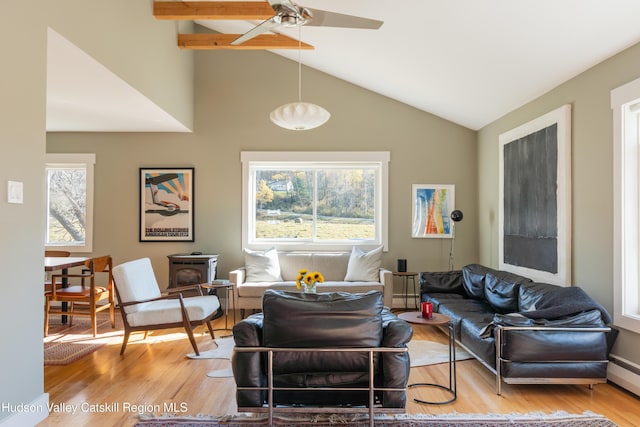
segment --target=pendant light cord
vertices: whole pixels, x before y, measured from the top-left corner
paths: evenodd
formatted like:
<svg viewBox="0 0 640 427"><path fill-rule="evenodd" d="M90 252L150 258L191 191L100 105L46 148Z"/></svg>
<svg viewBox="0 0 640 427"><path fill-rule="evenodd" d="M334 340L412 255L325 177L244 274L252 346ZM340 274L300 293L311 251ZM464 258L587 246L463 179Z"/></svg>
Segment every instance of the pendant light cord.
<svg viewBox="0 0 640 427"><path fill-rule="evenodd" d="M298 67L299 81L298 86L299 102L301 102L301 93L302 91L301 86L302 88L301 81L301 29L302 25L298 24L299 35L298 46Z"/></svg>

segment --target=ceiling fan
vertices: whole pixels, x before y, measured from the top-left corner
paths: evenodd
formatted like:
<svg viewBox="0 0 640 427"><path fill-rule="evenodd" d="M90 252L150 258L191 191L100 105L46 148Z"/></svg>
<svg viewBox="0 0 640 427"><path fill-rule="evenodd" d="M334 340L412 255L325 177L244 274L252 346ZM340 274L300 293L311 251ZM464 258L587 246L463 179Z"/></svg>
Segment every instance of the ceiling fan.
<svg viewBox="0 0 640 427"><path fill-rule="evenodd" d="M293 27L301 25L367 29L378 29L383 23L383 21L309 8L302 6L296 4L290 0L267 0L275 13L272 17L264 21L239 37L232 41L230 45L239 45L261 34L280 26Z"/></svg>

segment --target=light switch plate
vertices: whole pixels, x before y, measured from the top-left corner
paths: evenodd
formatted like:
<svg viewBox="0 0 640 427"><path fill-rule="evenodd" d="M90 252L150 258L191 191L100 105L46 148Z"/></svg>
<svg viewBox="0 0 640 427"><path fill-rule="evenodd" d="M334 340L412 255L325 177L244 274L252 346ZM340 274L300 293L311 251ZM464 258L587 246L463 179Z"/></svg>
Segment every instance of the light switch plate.
<svg viewBox="0 0 640 427"><path fill-rule="evenodd" d="M12 203L23 204L23 182L13 181L8 181L8 203Z"/></svg>

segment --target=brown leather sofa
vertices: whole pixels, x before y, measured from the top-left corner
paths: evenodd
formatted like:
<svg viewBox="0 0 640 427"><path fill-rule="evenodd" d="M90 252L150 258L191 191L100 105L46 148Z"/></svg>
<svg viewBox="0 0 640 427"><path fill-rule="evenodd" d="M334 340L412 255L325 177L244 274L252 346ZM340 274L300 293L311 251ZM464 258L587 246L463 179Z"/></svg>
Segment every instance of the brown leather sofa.
<svg viewBox="0 0 640 427"><path fill-rule="evenodd" d="M246 412L268 405L268 398L266 390L239 389L243 387L267 387L267 353L243 352L243 347L294 348L312 349L395 348L405 352L387 352L373 353L373 366L369 361L369 351L325 351L273 352L273 386L283 388L294 388L294 390L274 390L273 405L305 405L322 406L369 405L370 392L361 390L340 390L340 388L367 388L369 384L369 368L373 367L375 388L397 389L399 391L375 391L375 404L385 408L405 408L406 388L410 367L409 355L405 348L413 333L412 327L389 311L383 304L383 295L379 291L357 294L340 292L309 294L295 292L268 290L264 292L262 313L253 314L234 325L233 332L236 348L232 360L232 367L237 387L237 402L239 410ZM320 387L337 387L332 391L313 390Z"/></svg>
<svg viewBox="0 0 640 427"><path fill-rule="evenodd" d="M493 269L473 263L457 271L443 272L421 272L420 277L421 300L432 302L434 311L449 316L452 320L457 341L491 371L496 374L497 394L501 393L502 382L513 384L559 383L581 383L590 384L606 382L609 351L617 335L617 330L610 328L611 317L607 311L578 287L564 287L543 283L535 283L531 279L508 272Z"/></svg>

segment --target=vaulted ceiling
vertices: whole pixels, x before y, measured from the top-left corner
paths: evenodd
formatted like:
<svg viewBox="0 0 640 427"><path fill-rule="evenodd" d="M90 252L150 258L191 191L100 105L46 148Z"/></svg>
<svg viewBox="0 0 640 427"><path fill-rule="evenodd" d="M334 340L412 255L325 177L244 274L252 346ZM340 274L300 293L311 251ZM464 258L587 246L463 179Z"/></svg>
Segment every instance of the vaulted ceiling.
<svg viewBox="0 0 640 427"><path fill-rule="evenodd" d="M532 100L591 67L640 41L640 2L636 0L516 0L300 0L301 6L381 20L385 22L379 30L364 30L306 26L302 28L302 40L313 46L314 50L303 50L301 57L304 64L344 80L472 129L478 129ZM79 121L73 115L95 111L90 121L96 130L165 131L186 131L182 125L163 115L161 111L132 88L126 88L114 77L103 72L99 79L91 78L103 97L99 108L89 99L82 99L88 105L80 111L65 110L64 103L48 103L48 130L92 130L78 128ZM78 97L86 98L87 89L78 83L64 82L65 69L73 69L74 63L68 60L57 65L62 68L56 78L50 78L47 98L62 91L67 98ZM261 21L195 20L199 24L222 34L243 34ZM140 103L136 111L148 111L148 115L136 113L139 123L128 123L132 116L114 113L133 101ZM297 40L298 29L278 27L277 32ZM297 50L272 50L274 54L297 60ZM50 45L50 62L54 62L59 48ZM111 84L120 85L120 90L111 90Z"/></svg>

